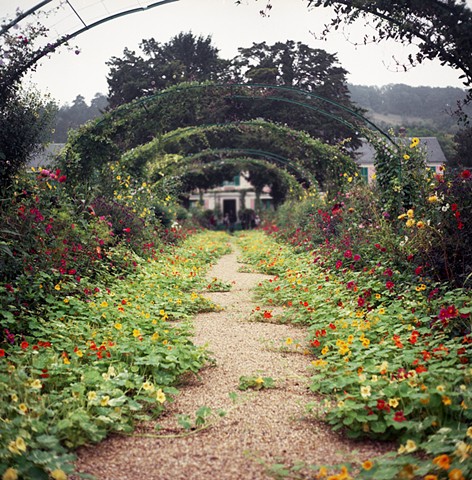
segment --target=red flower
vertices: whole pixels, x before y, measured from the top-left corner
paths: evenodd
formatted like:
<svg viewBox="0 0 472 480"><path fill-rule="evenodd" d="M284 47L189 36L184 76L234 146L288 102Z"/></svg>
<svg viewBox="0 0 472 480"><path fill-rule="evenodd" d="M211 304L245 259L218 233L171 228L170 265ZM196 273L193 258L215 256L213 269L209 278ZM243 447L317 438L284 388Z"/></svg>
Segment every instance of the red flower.
<svg viewBox="0 0 472 480"><path fill-rule="evenodd" d="M391 281L390 280L386 282L386 287L388 290L392 290L395 284Z"/></svg>
<svg viewBox="0 0 472 480"><path fill-rule="evenodd" d="M470 171L466 169L467 170L463 170L460 175L463 179L469 179L472 175Z"/></svg>
<svg viewBox="0 0 472 480"><path fill-rule="evenodd" d="M128 233L132 232L131 231L131 229L129 228L125 228L124 227L123 232Z"/></svg>
<svg viewBox="0 0 472 480"><path fill-rule="evenodd" d="M393 419L394 421L398 422L402 422L407 420L404 415L403 411L396 411L394 416Z"/></svg>
<svg viewBox="0 0 472 480"><path fill-rule="evenodd" d="M383 275L390 277L393 275L393 272L391 268L387 268L383 273Z"/></svg>
<svg viewBox="0 0 472 480"><path fill-rule="evenodd" d="M451 211L455 212L458 208L457 204L455 203L454 202L451 206Z"/></svg>
<svg viewBox="0 0 472 480"><path fill-rule="evenodd" d="M344 257L347 258L352 258L352 251L350 250L346 250L344 253Z"/></svg>
<svg viewBox="0 0 472 480"><path fill-rule="evenodd" d="M341 260L338 260L336 263L336 269L337 269L341 268L343 264Z"/></svg>
<svg viewBox="0 0 472 480"><path fill-rule="evenodd" d="M0 349L0 357L4 357L5 355L5 351L4 349Z"/></svg>
<svg viewBox="0 0 472 480"><path fill-rule="evenodd" d="M64 175L63 175L58 178L58 182L61 183L65 182L67 177Z"/></svg>
<svg viewBox="0 0 472 480"><path fill-rule="evenodd" d="M311 346L316 348L320 346L320 344L319 340L316 339L311 342Z"/></svg>
<svg viewBox="0 0 472 480"><path fill-rule="evenodd" d="M420 275L422 273L423 267L424 266L418 266L415 270L415 274L418 275Z"/></svg>
<svg viewBox="0 0 472 480"><path fill-rule="evenodd" d="M359 307L363 307L365 304L365 299L362 297L358 297L358 298L357 302Z"/></svg>
<svg viewBox="0 0 472 480"><path fill-rule="evenodd" d="M26 350L28 348L29 344L28 342L24 341L22 343L21 341L20 347L24 350Z"/></svg>
<svg viewBox="0 0 472 480"><path fill-rule="evenodd" d="M457 228L461 230L464 228L464 224L463 223L459 221L457 225Z"/></svg>
<svg viewBox="0 0 472 480"><path fill-rule="evenodd" d="M355 254L353 258L354 261L359 261L361 258L362 257L358 254Z"/></svg>
<svg viewBox="0 0 472 480"><path fill-rule="evenodd" d="M336 330L336 326L332 323L330 323L329 326L330 329L335 330Z"/></svg>
<svg viewBox="0 0 472 480"><path fill-rule="evenodd" d="M265 312L264 310L264 315L263 313L264 318L268 319L272 318L272 314L271 312L266 310Z"/></svg>

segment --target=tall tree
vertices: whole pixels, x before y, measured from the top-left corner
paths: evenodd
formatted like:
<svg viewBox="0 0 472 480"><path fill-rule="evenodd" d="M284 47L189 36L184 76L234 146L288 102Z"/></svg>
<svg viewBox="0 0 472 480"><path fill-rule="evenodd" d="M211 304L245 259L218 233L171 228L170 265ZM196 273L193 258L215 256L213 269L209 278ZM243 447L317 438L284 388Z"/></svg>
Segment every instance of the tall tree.
<svg viewBox="0 0 472 480"><path fill-rule="evenodd" d="M190 33L182 32L163 45L152 38L141 42L140 47L143 57L125 48L123 58L113 57L106 63L110 68L110 73L108 77L109 93L109 103L112 108L142 96L149 95L156 91L184 81L196 81L217 80L225 77L227 70L228 62L219 57L219 50L212 43L211 37L197 37Z"/></svg>
<svg viewBox="0 0 472 480"><path fill-rule="evenodd" d="M268 93L268 97L279 97L283 100L252 104L251 115L287 123L294 128L303 129L315 137L320 138L330 143L335 143L347 137L356 138L356 132L346 126L343 121L353 121L353 116L345 111L342 106L356 111L356 106L351 102L346 77L347 71L339 65L337 57L321 49L314 49L303 43L290 40L269 45L265 42L253 43L252 47L238 49L239 55L232 60L234 79L251 83L259 83L278 86L288 86L307 91L324 99L313 97L302 98L289 92L274 90ZM307 107L303 108L295 102L305 103Z"/></svg>
<svg viewBox="0 0 472 480"><path fill-rule="evenodd" d="M408 61L411 66L429 59L437 59L444 65L448 65L463 72L460 76L468 89L468 94L464 102L470 102L472 98L472 11L468 6L466 0L306 0L309 6L334 7L334 17L325 28L324 35L333 29L338 29L343 23L349 25L361 19L367 22L372 21L375 32L372 37L365 35L363 42L379 41L389 38L405 44L417 44L418 52L409 56ZM268 0L266 10L272 8L271 0Z"/></svg>

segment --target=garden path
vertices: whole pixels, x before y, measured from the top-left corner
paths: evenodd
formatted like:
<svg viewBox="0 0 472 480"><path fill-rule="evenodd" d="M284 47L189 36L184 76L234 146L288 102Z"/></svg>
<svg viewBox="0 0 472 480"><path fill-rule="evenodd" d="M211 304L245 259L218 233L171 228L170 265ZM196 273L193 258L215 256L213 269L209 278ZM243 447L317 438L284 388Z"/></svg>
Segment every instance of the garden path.
<svg viewBox="0 0 472 480"><path fill-rule="evenodd" d="M311 358L295 347L297 341L303 343L306 333L304 329L293 326L249 321L251 311L256 306L251 301L251 290L257 283L270 278L266 275L238 272L237 251L221 258L208 274L209 279L216 277L224 281L235 282L230 292L205 294L223 307L223 311L200 314L195 319L195 344L208 346L216 363L202 371L199 378L188 379L180 388L180 393L158 422L163 428L157 434L153 423L139 426L135 436L114 435L97 445L79 449L78 470L92 474L100 480L260 480L272 478L266 472L266 468L258 459L270 465L279 462L292 464L298 460L319 464L333 464L351 460L371 458L386 450L386 446L372 442L356 443L330 431L328 427L307 413L305 406L310 402L315 402L321 410L323 401L309 392L309 367ZM192 415L202 406L224 410L228 413L205 429L185 436L178 436L185 431L176 423L176 415L185 414ZM242 392L237 389L241 375L260 375L274 378L277 388ZM228 396L235 391L238 396L235 402ZM286 346L287 338L293 339L293 344Z"/></svg>

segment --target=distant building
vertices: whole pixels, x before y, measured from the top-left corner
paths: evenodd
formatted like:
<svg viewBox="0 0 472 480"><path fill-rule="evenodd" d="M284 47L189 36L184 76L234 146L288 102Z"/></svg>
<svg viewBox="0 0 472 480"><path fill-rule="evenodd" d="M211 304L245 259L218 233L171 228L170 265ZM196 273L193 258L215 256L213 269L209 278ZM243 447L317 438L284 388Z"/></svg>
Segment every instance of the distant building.
<svg viewBox="0 0 472 480"><path fill-rule="evenodd" d="M254 187L247 181L243 174L239 174L234 177L232 181L227 181L221 186L201 192L192 192L189 198L191 207L201 204L204 209L209 209L218 212L222 218L226 215L237 214L241 210L245 208L250 209L256 209L256 205L257 201ZM272 200L269 187L265 187L259 199L261 209L268 209L272 208Z"/></svg>
<svg viewBox="0 0 472 480"><path fill-rule="evenodd" d="M435 172L439 172L439 167L447 162L446 158L436 137L418 137L420 141L419 146L425 150L427 155L426 162L428 167ZM357 155L356 160L360 168L360 174L366 181L371 182L373 174L375 173L374 161L375 155L375 150L373 146L364 139L360 148L356 151ZM402 137L396 140L403 141Z"/></svg>

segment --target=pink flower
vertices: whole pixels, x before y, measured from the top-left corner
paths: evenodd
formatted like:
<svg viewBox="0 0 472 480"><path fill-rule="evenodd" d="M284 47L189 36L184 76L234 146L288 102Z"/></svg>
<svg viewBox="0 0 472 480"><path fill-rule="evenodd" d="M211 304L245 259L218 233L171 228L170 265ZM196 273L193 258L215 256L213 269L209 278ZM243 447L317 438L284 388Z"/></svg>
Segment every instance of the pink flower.
<svg viewBox="0 0 472 480"><path fill-rule="evenodd" d="M343 264L341 260L338 260L336 263L336 269L337 269L341 268Z"/></svg>
<svg viewBox="0 0 472 480"><path fill-rule="evenodd" d="M347 258L352 258L352 251L350 250L346 250L344 253L344 257Z"/></svg>
<svg viewBox="0 0 472 480"><path fill-rule="evenodd" d="M361 257L359 254L355 254L353 258L353 260L357 262L358 261L362 258Z"/></svg>

